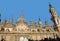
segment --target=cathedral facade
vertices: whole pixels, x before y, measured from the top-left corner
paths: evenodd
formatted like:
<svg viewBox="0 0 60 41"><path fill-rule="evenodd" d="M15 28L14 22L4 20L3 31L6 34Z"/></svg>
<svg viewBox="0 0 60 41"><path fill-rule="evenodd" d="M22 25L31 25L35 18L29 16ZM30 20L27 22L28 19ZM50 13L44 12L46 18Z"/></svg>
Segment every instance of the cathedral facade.
<svg viewBox="0 0 60 41"><path fill-rule="evenodd" d="M30 24L31 25L27 25L25 20L24 17L25 16L19 16L21 17L17 20L16 24L17 25L13 24L13 22L12 18L10 18L10 22L8 23L6 23L6 19L3 20L5 21L0 24L0 41L30 41L31 40L36 41L40 41L41 39L48 38L49 39L50 38L55 39L53 38L59 37L60 39L60 20L56 13L56 12L52 6L51 5L50 3L49 5L49 9L51 16L51 21L53 22L53 26L50 26L46 20L45 25L43 28L41 20L39 18L38 24L37 24L33 21L31 19Z"/></svg>

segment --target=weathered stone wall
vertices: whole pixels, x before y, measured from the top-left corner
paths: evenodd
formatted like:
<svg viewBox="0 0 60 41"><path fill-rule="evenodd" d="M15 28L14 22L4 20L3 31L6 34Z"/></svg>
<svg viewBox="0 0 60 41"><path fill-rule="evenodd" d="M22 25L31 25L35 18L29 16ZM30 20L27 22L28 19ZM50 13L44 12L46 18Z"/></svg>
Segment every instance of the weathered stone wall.
<svg viewBox="0 0 60 41"><path fill-rule="evenodd" d="M57 37L57 33L0 33L0 40L2 40L2 38L7 41L20 41L20 38L23 37L25 39L38 40L40 40L46 38L56 38Z"/></svg>

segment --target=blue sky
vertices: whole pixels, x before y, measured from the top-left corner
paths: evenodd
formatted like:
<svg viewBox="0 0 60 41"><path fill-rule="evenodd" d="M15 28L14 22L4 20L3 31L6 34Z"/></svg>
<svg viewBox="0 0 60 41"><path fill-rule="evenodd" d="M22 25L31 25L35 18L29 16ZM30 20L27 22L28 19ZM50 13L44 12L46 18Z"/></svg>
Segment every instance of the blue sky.
<svg viewBox="0 0 60 41"><path fill-rule="evenodd" d="M9 21L10 20L8 19L13 18L13 22L16 23L16 22L20 17L20 16L22 13L23 11L24 17L29 25L31 19L33 19L33 21L38 22L39 17L42 21L44 26L45 22L46 19L51 26L52 24L52 23L50 19L51 17L50 18L49 7L49 1L55 9L57 13L57 15L59 15L60 17L60 11L59 13L60 9L60 0L0 0L0 12L2 16L1 17L2 21L3 21L5 17L8 23Z"/></svg>

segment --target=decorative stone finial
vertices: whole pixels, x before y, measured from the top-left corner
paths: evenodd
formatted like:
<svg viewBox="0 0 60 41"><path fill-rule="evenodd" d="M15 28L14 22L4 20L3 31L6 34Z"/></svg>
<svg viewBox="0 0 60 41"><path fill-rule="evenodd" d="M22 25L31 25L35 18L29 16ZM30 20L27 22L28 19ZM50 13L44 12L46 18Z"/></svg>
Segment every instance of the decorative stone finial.
<svg viewBox="0 0 60 41"><path fill-rule="evenodd" d="M33 25L34 23L32 19L30 21L30 25Z"/></svg>
<svg viewBox="0 0 60 41"><path fill-rule="evenodd" d="M50 2L49 5L50 9L52 6Z"/></svg>
<svg viewBox="0 0 60 41"><path fill-rule="evenodd" d="M22 14L21 13L20 19L24 19L24 15Z"/></svg>
<svg viewBox="0 0 60 41"><path fill-rule="evenodd" d="M38 24L41 29L42 27L42 22L40 18L39 19Z"/></svg>
<svg viewBox="0 0 60 41"><path fill-rule="evenodd" d="M37 25L36 22L34 22L31 18L30 23L31 27L32 25L36 26Z"/></svg>
<svg viewBox="0 0 60 41"><path fill-rule="evenodd" d="M5 17L3 24L6 24L6 19Z"/></svg>
<svg viewBox="0 0 60 41"><path fill-rule="evenodd" d="M10 18L10 22L8 23L13 24L13 22L12 18Z"/></svg>
<svg viewBox="0 0 60 41"><path fill-rule="evenodd" d="M38 24L41 25L42 25L42 22L40 18L39 19Z"/></svg>
<svg viewBox="0 0 60 41"><path fill-rule="evenodd" d="M49 26L49 25L47 21L45 21L45 26Z"/></svg>

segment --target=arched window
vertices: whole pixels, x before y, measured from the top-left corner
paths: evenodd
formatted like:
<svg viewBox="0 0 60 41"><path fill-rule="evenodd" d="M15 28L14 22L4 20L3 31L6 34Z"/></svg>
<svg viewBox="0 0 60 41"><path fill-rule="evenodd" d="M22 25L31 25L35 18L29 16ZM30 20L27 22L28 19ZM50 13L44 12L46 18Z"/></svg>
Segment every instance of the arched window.
<svg viewBox="0 0 60 41"><path fill-rule="evenodd" d="M4 31L4 28L1 28L1 31Z"/></svg>
<svg viewBox="0 0 60 41"><path fill-rule="evenodd" d="M45 31L49 32L51 31L47 30Z"/></svg>
<svg viewBox="0 0 60 41"><path fill-rule="evenodd" d="M38 32L40 32L40 29L37 29Z"/></svg>
<svg viewBox="0 0 60 41"><path fill-rule="evenodd" d="M28 41L28 39L26 37L24 38L25 37L20 37L20 41Z"/></svg>
<svg viewBox="0 0 60 41"><path fill-rule="evenodd" d="M24 37L20 37L20 41L24 41Z"/></svg>
<svg viewBox="0 0 60 41"><path fill-rule="evenodd" d="M28 39L26 38L24 38L24 41L28 41Z"/></svg>
<svg viewBox="0 0 60 41"><path fill-rule="evenodd" d="M8 30L7 28L6 31L10 32L9 28Z"/></svg>
<svg viewBox="0 0 60 41"><path fill-rule="evenodd" d="M36 32L33 28L32 32Z"/></svg>

